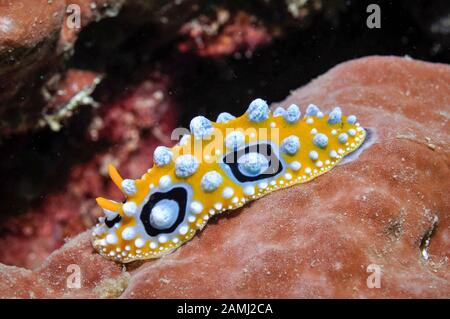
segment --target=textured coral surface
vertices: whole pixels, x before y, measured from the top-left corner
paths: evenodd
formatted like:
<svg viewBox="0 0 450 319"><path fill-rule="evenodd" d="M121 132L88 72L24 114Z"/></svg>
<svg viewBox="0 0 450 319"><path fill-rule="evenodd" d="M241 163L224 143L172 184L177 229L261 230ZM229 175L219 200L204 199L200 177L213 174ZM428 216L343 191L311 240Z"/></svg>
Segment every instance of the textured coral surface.
<svg viewBox="0 0 450 319"><path fill-rule="evenodd" d="M448 123L450 111L450 66L392 57L370 57L342 64L290 95L287 100L273 106L286 105L294 102L302 106L312 101L327 111L339 103L347 113L357 114L361 123L372 132L371 144L356 158L309 183L274 192L240 209L221 216L211 223L195 238L172 254L157 260L133 263L125 267L107 260L94 253L89 241L89 232L82 233L55 252L35 271L4 265L0 266L0 297L129 297L135 298L190 297L395 297L450 297L450 217L450 200L447 193L450 188L450 132ZM71 263L80 266L82 280L80 289L67 287L67 268ZM381 288L367 288L367 267L372 264L381 266Z"/></svg>

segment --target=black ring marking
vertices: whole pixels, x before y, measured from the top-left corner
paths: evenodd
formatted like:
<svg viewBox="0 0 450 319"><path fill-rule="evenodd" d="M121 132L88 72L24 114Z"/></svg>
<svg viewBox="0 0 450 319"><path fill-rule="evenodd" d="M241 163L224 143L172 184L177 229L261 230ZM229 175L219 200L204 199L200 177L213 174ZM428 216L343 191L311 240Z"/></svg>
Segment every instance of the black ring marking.
<svg viewBox="0 0 450 319"><path fill-rule="evenodd" d="M223 157L223 163L227 165L230 169L232 174L238 181L242 183L251 181L255 181L272 177L277 175L283 170L283 166L281 162L272 149L271 145L267 143L260 143L258 144L250 145L235 151L229 153ZM268 161L268 168L262 173L258 175L254 176L247 176L241 173L238 167L238 159L242 156L251 152L256 152L264 156ZM261 148L265 148L264 152L261 152Z"/></svg>
<svg viewBox="0 0 450 319"><path fill-rule="evenodd" d="M119 223L122 218L121 217L118 213L117 216L113 219L111 220L105 219L105 223L108 228L112 228L116 223Z"/></svg>
<svg viewBox="0 0 450 319"><path fill-rule="evenodd" d="M152 236L156 236L163 233L171 233L175 231L179 224L181 224L184 219L186 212L186 207L188 198L188 194L186 189L182 187L176 187L167 192L157 192L151 195L148 201L144 206L141 211L140 218L148 235ZM164 199L169 199L173 200L177 202L179 206L179 213L175 222L171 227L164 229L158 229L153 227L150 222L150 216L152 209L157 203Z"/></svg>

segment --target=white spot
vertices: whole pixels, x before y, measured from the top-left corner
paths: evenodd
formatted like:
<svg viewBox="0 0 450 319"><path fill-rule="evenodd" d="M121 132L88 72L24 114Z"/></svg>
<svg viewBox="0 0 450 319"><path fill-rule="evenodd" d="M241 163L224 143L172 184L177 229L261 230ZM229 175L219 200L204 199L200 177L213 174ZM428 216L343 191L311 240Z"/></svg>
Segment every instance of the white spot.
<svg viewBox="0 0 450 319"><path fill-rule="evenodd" d="M151 249L155 249L159 246L158 245L157 243L152 241L151 243L150 241L150 245L149 245Z"/></svg>
<svg viewBox="0 0 450 319"><path fill-rule="evenodd" d="M106 239L106 243L111 245L119 243L118 242L118 237L114 234L108 234L105 239Z"/></svg>
<svg viewBox="0 0 450 319"><path fill-rule="evenodd" d="M292 179L292 175L288 173L287 174L286 172L285 177L287 180L291 180Z"/></svg>
<svg viewBox="0 0 450 319"><path fill-rule="evenodd" d="M329 117L327 122L328 122L330 125L339 123L341 120L342 115L342 111L341 111L340 107L336 107L329 113Z"/></svg>
<svg viewBox="0 0 450 319"><path fill-rule="evenodd" d="M174 200L162 199L154 205L151 211L150 216L150 223L154 228L159 229L165 229L171 227L175 222L178 216L179 212L179 207L178 203Z"/></svg>
<svg viewBox="0 0 450 319"><path fill-rule="evenodd" d="M135 194L137 192L137 188L134 180L128 179L124 179L121 184L122 188L125 193L125 194L130 195L130 196Z"/></svg>
<svg viewBox="0 0 450 319"><path fill-rule="evenodd" d="M238 159L238 168L241 173L247 176L259 176L262 172L266 171L269 166L269 162L267 158L263 155L259 153L255 152L252 152L245 154Z"/></svg>
<svg viewBox="0 0 450 319"><path fill-rule="evenodd" d="M254 194L255 192L255 188L252 186L247 186L245 187L244 187L243 191L245 195L249 196Z"/></svg>
<svg viewBox="0 0 450 319"><path fill-rule="evenodd" d="M122 207L124 212L127 216L131 216L135 215L137 211L137 207L136 203L132 202L133 201L129 201L122 205Z"/></svg>
<svg viewBox="0 0 450 319"><path fill-rule="evenodd" d="M138 237L135 241L135 246L138 248L140 248L144 246L145 245L145 241L143 239L139 238Z"/></svg>
<svg viewBox="0 0 450 319"><path fill-rule="evenodd" d="M261 122L267 119L270 111L268 107L267 102L259 98L254 100L250 103L250 104L246 113L250 122Z"/></svg>
<svg viewBox="0 0 450 319"><path fill-rule="evenodd" d="M313 128L310 133L313 135L317 134L317 132L318 132L316 128Z"/></svg>
<svg viewBox="0 0 450 319"><path fill-rule="evenodd" d="M309 158L314 161L316 161L318 158L318 153L315 151L310 151L309 154Z"/></svg>
<svg viewBox="0 0 450 319"><path fill-rule="evenodd" d="M323 162L321 161L317 161L316 164L317 167L322 167L323 166Z"/></svg>
<svg viewBox="0 0 450 319"><path fill-rule="evenodd" d="M300 141L298 137L294 135L293 135L286 137L282 142L281 148L286 154L291 155L291 156L296 154L300 147Z"/></svg>
<svg viewBox="0 0 450 319"><path fill-rule="evenodd" d="M172 183L171 177L169 175L165 175L161 177L159 181L159 186L163 189L165 189L169 187Z"/></svg>
<svg viewBox="0 0 450 319"><path fill-rule="evenodd" d="M218 116L216 122L219 123L226 123L234 119L235 119L235 117L229 113L225 112L218 114Z"/></svg>
<svg viewBox="0 0 450 319"><path fill-rule="evenodd" d="M320 110L317 106L313 104L309 104L306 110L306 112L305 116L313 116L317 115Z"/></svg>
<svg viewBox="0 0 450 319"><path fill-rule="evenodd" d="M348 135L345 133L341 133L338 137L338 141L343 144L344 143L346 143L348 139Z"/></svg>
<svg viewBox="0 0 450 319"><path fill-rule="evenodd" d="M291 104L286 110L283 115L284 118L287 123L292 124L296 123L299 119L301 115L301 114L300 110L298 106L294 104Z"/></svg>
<svg viewBox="0 0 450 319"><path fill-rule="evenodd" d="M192 213L197 214L201 213L203 209L203 207L202 203L201 203L197 201L193 201L190 206L190 209Z"/></svg>
<svg viewBox="0 0 450 319"><path fill-rule="evenodd" d="M314 123L313 117L312 119L311 117L307 119L306 122L306 123L311 125L312 124Z"/></svg>
<svg viewBox="0 0 450 319"><path fill-rule="evenodd" d="M227 199L231 198L234 194L234 192L233 188L229 187L225 187L222 192L222 197L226 199Z"/></svg>
<svg viewBox="0 0 450 319"><path fill-rule="evenodd" d="M305 170L306 175L307 174L311 174L311 168L307 167Z"/></svg>
<svg viewBox="0 0 450 319"><path fill-rule="evenodd" d="M245 141L245 137L243 133L240 131L233 131L226 136L225 140L225 144L227 148L233 150L243 145Z"/></svg>
<svg viewBox="0 0 450 319"><path fill-rule="evenodd" d="M329 156L332 158L337 158L338 155L336 151L335 150L331 150L329 153Z"/></svg>
<svg viewBox="0 0 450 319"><path fill-rule="evenodd" d="M194 174L197 170L199 166L199 162L198 162L197 158L189 154L185 155L182 155L178 157L175 161L175 173L177 177L182 178L186 178Z"/></svg>
<svg viewBox="0 0 450 319"><path fill-rule="evenodd" d="M328 142L328 138L325 134L321 133L319 133L315 135L313 139L313 144L318 147L323 149L324 148L327 146Z"/></svg>
<svg viewBox="0 0 450 319"><path fill-rule="evenodd" d="M262 189L266 189L268 187L268 183L264 181L261 181L258 185L259 188Z"/></svg>
<svg viewBox="0 0 450 319"><path fill-rule="evenodd" d="M136 231L135 231L134 227L127 227L123 230L122 234L122 238L125 240L130 240L134 239L136 235Z"/></svg>
<svg viewBox="0 0 450 319"><path fill-rule="evenodd" d="M352 128L353 129L349 129L348 132L348 134L351 136L355 136L356 134L356 130Z"/></svg>
<svg viewBox="0 0 450 319"><path fill-rule="evenodd" d="M208 172L202 177L201 182L201 187L204 192L212 192L216 190L221 184L223 179L220 173L216 171L212 171Z"/></svg>
<svg viewBox="0 0 450 319"><path fill-rule="evenodd" d="M155 164L159 167L163 167L169 165L172 160L173 154L170 148L163 146L159 146L154 150L153 159Z"/></svg>
<svg viewBox="0 0 450 319"><path fill-rule="evenodd" d="M331 134L335 136L337 133L336 129L333 129L331 132Z"/></svg>
<svg viewBox="0 0 450 319"><path fill-rule="evenodd" d="M297 171L301 168L301 164L297 161L294 161L290 163L290 166L292 170Z"/></svg>
<svg viewBox="0 0 450 319"><path fill-rule="evenodd" d="M350 115L349 117L348 115L347 122L350 124L355 124L357 120L357 119L355 115Z"/></svg>
<svg viewBox="0 0 450 319"><path fill-rule="evenodd" d="M191 120L190 124L190 128L191 132L197 140L198 139L205 139L210 137L214 130L210 120L209 120L203 116L196 116Z"/></svg>
<svg viewBox="0 0 450 319"><path fill-rule="evenodd" d="M222 208L222 203L218 202L219 203L214 204L214 208L217 210L221 210Z"/></svg>
<svg viewBox="0 0 450 319"><path fill-rule="evenodd" d="M166 235L161 235L158 237L158 241L161 243L166 243L168 239Z"/></svg>
<svg viewBox="0 0 450 319"><path fill-rule="evenodd" d="M275 117L281 116L285 113L285 109L281 107L278 107L274 110L273 115Z"/></svg>
<svg viewBox="0 0 450 319"><path fill-rule="evenodd" d="M195 222L196 218L196 217L191 215L188 217L188 221L192 223L193 222Z"/></svg>

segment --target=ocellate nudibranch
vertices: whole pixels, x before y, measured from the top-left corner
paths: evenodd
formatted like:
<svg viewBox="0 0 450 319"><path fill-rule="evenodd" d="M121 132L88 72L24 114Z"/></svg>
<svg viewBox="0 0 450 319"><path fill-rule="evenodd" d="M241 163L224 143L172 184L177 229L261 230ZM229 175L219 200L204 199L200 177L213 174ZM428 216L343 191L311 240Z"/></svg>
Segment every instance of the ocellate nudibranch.
<svg viewBox="0 0 450 319"><path fill-rule="evenodd" d="M265 100L257 99L251 102L245 114L237 118L228 113L221 113L215 123L202 116L194 117L190 124L190 132L182 137L179 143L171 148L160 146L155 149L153 158L154 164L139 180L123 179L112 165L109 166L109 173L113 181L125 194L126 200L122 203L97 197L97 204L102 207L105 214L93 230L93 246L100 254L117 261L124 263L142 259L158 258L174 250L189 240L204 227L210 218L225 211L235 209L270 192L296 184L307 182L332 169L341 159L361 146L366 137L366 132L360 125L354 115L344 116L339 106L335 107L329 114L325 114L316 106L310 103L302 119L299 107L294 104L285 109L279 107L271 112Z"/></svg>

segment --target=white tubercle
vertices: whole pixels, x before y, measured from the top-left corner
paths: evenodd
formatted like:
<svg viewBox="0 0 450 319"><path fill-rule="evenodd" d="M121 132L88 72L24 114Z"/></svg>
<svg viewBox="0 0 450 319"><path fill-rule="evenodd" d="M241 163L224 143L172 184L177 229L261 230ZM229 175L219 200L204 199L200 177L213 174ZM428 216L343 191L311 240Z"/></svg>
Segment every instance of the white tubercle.
<svg viewBox="0 0 450 319"><path fill-rule="evenodd" d="M197 214L201 213L203 210L203 206L200 202L196 201L193 201L190 206L190 209L192 213Z"/></svg>
<svg viewBox="0 0 450 319"><path fill-rule="evenodd" d="M165 175L161 177L159 181L159 185L162 189L166 189L167 188L171 185L172 181L171 177L169 175Z"/></svg>
<svg viewBox="0 0 450 319"><path fill-rule="evenodd" d="M134 195L137 191L137 189L135 181L131 179L124 179L121 184L122 188L125 193L126 194L130 196Z"/></svg>
<svg viewBox="0 0 450 319"><path fill-rule="evenodd" d="M254 195L255 191L255 188L252 186L245 186L243 190L244 194L248 196Z"/></svg>
<svg viewBox="0 0 450 319"><path fill-rule="evenodd" d="M222 192L222 197L226 199L227 199L231 198L234 194L234 192L233 188L229 187L225 187Z"/></svg>
<svg viewBox="0 0 450 319"><path fill-rule="evenodd" d="M126 201L128 202L124 203L122 207L124 212L127 216L131 216L135 215L137 211L137 207L136 203L135 203L131 201Z"/></svg>

